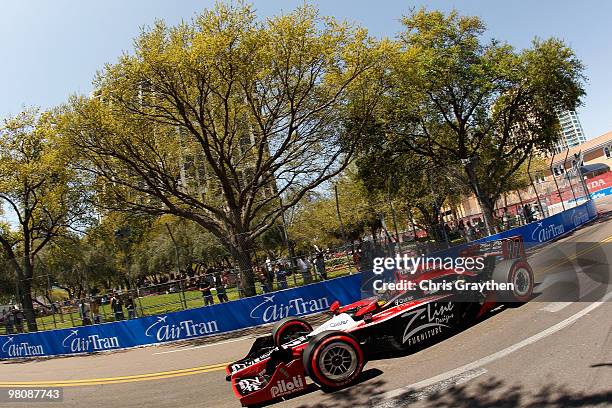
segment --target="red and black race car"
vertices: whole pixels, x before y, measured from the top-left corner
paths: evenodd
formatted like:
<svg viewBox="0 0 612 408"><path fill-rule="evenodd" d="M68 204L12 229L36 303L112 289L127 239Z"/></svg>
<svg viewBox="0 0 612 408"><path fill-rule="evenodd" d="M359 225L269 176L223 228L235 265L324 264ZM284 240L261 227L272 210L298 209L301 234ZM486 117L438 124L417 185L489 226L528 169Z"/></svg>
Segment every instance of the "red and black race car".
<svg viewBox="0 0 612 408"><path fill-rule="evenodd" d="M522 239L518 236L507 239L469 246L461 251L462 257L482 257L485 267L479 271L458 271L424 265L419 271L406 275L396 272L395 279L416 282L413 290L387 291L345 306L335 302L330 307L332 318L314 330L306 320L292 317L276 322L270 335L257 338L246 357L227 366L227 378L243 406L256 406L305 392L308 378L326 392L347 386L357 381L369 356L385 345L404 351L423 346L476 319L503 302L527 302L533 294L534 280L531 268L526 260ZM424 280L431 282L454 282L473 283L491 281L503 284L511 283L511 289L503 292L493 291L463 291L455 288L469 285L453 285L451 290L423 290L417 283Z"/></svg>

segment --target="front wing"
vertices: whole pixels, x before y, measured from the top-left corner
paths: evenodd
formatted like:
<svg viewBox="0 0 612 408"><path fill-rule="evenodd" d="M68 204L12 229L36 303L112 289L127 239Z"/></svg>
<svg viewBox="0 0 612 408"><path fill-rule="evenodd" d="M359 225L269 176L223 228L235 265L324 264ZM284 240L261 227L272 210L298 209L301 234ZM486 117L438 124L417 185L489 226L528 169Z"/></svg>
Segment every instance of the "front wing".
<svg viewBox="0 0 612 408"><path fill-rule="evenodd" d="M235 394L239 399L242 406L249 406L259 404L281 398L293 394L297 393L306 389L306 381L304 373L304 369L301 359L294 359L287 363L281 361L277 366L272 375L267 375L262 363L263 370L257 373L251 372L249 375L245 370L231 377L232 388Z"/></svg>

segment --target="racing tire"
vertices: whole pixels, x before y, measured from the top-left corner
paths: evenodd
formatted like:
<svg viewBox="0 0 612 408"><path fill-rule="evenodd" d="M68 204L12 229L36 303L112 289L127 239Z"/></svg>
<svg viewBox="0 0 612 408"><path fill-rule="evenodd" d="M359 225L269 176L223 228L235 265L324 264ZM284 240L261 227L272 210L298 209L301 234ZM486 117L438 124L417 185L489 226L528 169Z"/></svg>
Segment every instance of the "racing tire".
<svg viewBox="0 0 612 408"><path fill-rule="evenodd" d="M504 303L516 303L520 304L525 303L532 298L535 282L533 272L529 264L524 260L507 260L499 263L493 272L492 276L492 280L499 284L513 283L513 289L505 291L498 291L497 295L500 301Z"/></svg>
<svg viewBox="0 0 612 408"><path fill-rule="evenodd" d="M363 351L357 340L352 335L339 331L325 331L318 334L310 340L303 353L302 360L305 372L324 392L332 392L355 382L361 373L365 364L365 359Z"/></svg>
<svg viewBox="0 0 612 408"><path fill-rule="evenodd" d="M308 322L302 319L292 317L288 317L277 322L272 329L272 336L275 346L279 346L306 334L312 332L313 328Z"/></svg>

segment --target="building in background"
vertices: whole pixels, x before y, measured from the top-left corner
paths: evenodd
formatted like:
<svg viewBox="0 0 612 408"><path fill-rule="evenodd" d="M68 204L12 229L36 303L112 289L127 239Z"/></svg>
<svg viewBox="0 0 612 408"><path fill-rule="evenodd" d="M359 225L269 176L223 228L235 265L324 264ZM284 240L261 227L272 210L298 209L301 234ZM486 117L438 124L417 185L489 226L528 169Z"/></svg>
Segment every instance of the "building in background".
<svg viewBox="0 0 612 408"><path fill-rule="evenodd" d="M575 111L563 111L558 114L561 130L561 137L555 149L557 153L579 145L587 141L579 119Z"/></svg>

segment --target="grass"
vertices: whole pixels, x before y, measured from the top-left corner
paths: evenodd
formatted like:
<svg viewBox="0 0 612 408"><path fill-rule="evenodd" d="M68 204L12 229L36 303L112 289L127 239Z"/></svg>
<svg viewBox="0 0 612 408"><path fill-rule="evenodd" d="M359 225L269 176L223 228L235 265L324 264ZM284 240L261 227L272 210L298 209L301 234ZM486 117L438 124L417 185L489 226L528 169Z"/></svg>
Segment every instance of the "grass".
<svg viewBox="0 0 612 408"><path fill-rule="evenodd" d="M203 299L198 289L184 292L185 297L186 309L183 304L181 293L173 293L154 295L136 298L137 316L147 316L161 314L204 306ZM82 325L81 318L76 308L70 313L51 315L37 318L37 323L39 330L45 330L67 328L74 327ZM349 272L349 267L345 264L332 271L328 271L328 279L343 276L355 271L353 266ZM300 272L287 277L287 281L289 288L303 285L304 282ZM100 311L104 318L104 322L114 321L113 315L108 304L105 304L100 307ZM227 295L230 301L239 300L239 295L236 288L231 288L227 290ZM257 293L263 293L261 285L257 283ZM2 326L0 329L0 333L4 333L6 327ZM217 297L213 296L216 304L218 301ZM276 282L273 288L277 289Z"/></svg>

